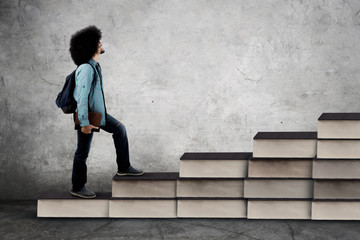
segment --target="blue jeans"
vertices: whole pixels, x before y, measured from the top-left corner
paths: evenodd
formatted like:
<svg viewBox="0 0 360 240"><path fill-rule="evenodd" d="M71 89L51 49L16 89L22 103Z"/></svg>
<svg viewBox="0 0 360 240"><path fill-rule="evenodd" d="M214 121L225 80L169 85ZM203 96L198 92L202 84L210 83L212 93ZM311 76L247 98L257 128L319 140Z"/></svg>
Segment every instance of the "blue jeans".
<svg viewBox="0 0 360 240"><path fill-rule="evenodd" d="M78 191L86 184L87 180L87 169L86 162L90 149L93 133L89 134L85 134L81 132L80 128L77 132L77 148L74 157L72 175L72 179L73 191ZM125 126L117 120L111 116L112 115L107 114L106 119L106 125L100 128L107 132L112 134L116 151L116 160L118 167L118 171L123 171L127 169L130 165L129 158L129 154L128 141Z"/></svg>

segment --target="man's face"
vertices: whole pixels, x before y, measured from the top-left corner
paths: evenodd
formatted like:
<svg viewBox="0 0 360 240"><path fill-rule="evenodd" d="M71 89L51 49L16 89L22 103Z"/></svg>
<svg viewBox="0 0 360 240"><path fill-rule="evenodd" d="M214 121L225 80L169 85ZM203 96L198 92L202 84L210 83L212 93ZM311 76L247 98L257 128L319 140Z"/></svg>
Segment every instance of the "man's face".
<svg viewBox="0 0 360 240"><path fill-rule="evenodd" d="M98 49L98 53L103 54L105 51L103 47L102 48L102 43L99 41Z"/></svg>

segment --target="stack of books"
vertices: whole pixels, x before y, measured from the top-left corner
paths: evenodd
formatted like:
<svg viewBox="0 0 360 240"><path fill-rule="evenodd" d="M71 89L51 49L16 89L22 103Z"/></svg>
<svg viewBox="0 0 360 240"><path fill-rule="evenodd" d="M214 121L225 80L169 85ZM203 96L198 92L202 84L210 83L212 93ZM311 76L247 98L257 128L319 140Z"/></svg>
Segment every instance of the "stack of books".
<svg viewBox="0 0 360 240"><path fill-rule="evenodd" d="M245 181L245 188L244 197L248 199L248 218L255 219L311 219L311 205L313 194L313 182L311 174L312 166L312 161L316 154L317 132L258 132L253 140L253 156L249 162L248 177Z"/></svg>
<svg viewBox="0 0 360 240"><path fill-rule="evenodd" d="M180 160L180 177L177 186L178 208L178 217L189 218L246 218L246 201L244 198L244 179L247 174L247 170L248 160L251 156L251 152L233 152L231 153L185 153Z"/></svg>
<svg viewBox="0 0 360 240"><path fill-rule="evenodd" d="M313 169L314 187L314 200L312 206L312 211L313 219L322 220L360 220L360 113L323 113L318 120L318 144L317 157L314 161Z"/></svg>

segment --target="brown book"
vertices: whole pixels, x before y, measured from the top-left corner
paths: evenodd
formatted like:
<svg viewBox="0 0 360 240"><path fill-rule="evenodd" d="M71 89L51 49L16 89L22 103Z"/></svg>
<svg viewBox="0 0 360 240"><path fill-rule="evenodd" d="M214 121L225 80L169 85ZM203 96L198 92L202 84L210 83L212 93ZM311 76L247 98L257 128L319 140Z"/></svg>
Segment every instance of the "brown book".
<svg viewBox="0 0 360 240"><path fill-rule="evenodd" d="M92 112L88 112L88 118L91 125L98 127L100 127L101 122L101 118L102 114L100 113ZM75 118L75 129L79 129L80 127L80 122L78 118L78 114L76 111ZM93 129L93 131L99 132L98 131L100 130Z"/></svg>

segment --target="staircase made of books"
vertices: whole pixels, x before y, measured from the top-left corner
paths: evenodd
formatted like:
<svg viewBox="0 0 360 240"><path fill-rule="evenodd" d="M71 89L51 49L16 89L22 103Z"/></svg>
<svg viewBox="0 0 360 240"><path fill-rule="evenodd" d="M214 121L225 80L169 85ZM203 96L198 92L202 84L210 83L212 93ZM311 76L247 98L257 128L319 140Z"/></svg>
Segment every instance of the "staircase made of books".
<svg viewBox="0 0 360 240"><path fill-rule="evenodd" d="M114 176L111 193L97 193L96 199L82 199L73 197L68 193L43 193L38 200L38 217L86 217L119 218L238 218L261 219L303 219L326 220L360 220L360 113L325 113L320 116L318 123L318 132L258 132L253 140L253 152L210 152L184 153L180 160L180 172L147 172L140 176Z"/></svg>

